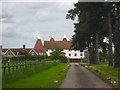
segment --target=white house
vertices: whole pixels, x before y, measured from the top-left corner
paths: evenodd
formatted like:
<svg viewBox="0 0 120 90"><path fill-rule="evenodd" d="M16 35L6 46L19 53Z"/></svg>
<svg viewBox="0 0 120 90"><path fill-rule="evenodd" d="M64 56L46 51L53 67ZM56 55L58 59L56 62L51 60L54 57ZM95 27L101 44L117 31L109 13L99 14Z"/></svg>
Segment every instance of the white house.
<svg viewBox="0 0 120 90"><path fill-rule="evenodd" d="M65 35L62 41L56 41L53 37L53 35L49 41L44 41L44 46L46 49L46 53L49 57L50 55L50 54L53 50L57 48L62 49L64 50L61 52L64 52L66 57L69 59L70 59L71 62L79 62L84 59L84 52L82 52L79 50L75 50L71 48L71 44L72 45L70 41L68 41Z"/></svg>

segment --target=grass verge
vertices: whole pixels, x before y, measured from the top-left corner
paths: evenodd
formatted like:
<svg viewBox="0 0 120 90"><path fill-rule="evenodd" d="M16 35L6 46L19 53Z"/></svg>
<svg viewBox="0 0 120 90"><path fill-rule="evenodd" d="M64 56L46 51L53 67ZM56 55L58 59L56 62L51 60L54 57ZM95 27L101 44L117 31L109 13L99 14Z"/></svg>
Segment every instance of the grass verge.
<svg viewBox="0 0 120 90"><path fill-rule="evenodd" d="M17 82L7 84L2 87L5 88L58 88L61 84L66 74L68 69L67 64L63 63L61 63L56 66L48 69L44 71L31 76L27 78L16 81Z"/></svg>
<svg viewBox="0 0 120 90"><path fill-rule="evenodd" d="M31 65L26 66L20 69L18 69L15 71L11 73L7 73L4 75L2 75L2 82L3 86L7 84L12 83L21 79L24 79L30 76L43 71L48 69L59 64L59 62L52 62L48 63L44 62L43 63L39 63Z"/></svg>
<svg viewBox="0 0 120 90"><path fill-rule="evenodd" d="M111 85L112 86L114 87L112 88L116 88L120 89L120 82L118 77L119 69L117 69L111 66L109 66L105 63L101 63L97 65L95 64L81 63L79 64L85 67L94 73L107 83Z"/></svg>

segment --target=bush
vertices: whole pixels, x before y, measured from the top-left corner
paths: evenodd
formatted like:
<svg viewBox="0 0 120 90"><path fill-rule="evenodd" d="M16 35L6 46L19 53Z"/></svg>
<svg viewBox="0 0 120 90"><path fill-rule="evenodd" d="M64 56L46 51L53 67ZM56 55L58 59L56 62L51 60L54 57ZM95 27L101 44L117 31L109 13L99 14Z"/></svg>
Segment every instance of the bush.
<svg viewBox="0 0 120 90"><path fill-rule="evenodd" d="M51 51L51 56L49 56L49 59L52 60L60 60L61 63L67 63L68 60L67 59L65 56L65 53L61 51L63 50L58 48L56 49L52 52Z"/></svg>
<svg viewBox="0 0 120 90"><path fill-rule="evenodd" d="M2 61L8 61L9 59L14 62L19 61L35 61L36 60L41 61L47 58L49 56L34 56L30 54L27 54L23 56L10 57L4 57L4 60Z"/></svg>
<svg viewBox="0 0 120 90"><path fill-rule="evenodd" d="M60 60L61 63L67 63L68 61L69 60L65 57L61 57Z"/></svg>

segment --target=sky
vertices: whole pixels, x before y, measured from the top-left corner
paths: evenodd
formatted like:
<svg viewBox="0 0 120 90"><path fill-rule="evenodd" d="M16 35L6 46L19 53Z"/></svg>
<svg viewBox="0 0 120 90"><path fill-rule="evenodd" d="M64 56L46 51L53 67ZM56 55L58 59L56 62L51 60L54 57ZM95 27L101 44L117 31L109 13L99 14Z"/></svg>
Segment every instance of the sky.
<svg viewBox="0 0 120 90"><path fill-rule="evenodd" d="M39 35L42 41L51 39L50 38L51 33L55 39L56 40L62 40L65 33L67 37L69 41L74 33L73 21L71 20L66 19L66 15L68 10L72 8L73 8L73 3L77 2L76 1L72 2L57 2L51 1L53 2L43 1L40 2L36 1L31 1L30 3L30 0L25 2L25 0L20 1L10 0L9 1L9 2L6 0L4 2L0 2L0 34L1 38L0 41L0 45L3 45L3 48L21 48L23 45L24 44L28 47L33 48L38 36Z"/></svg>
<svg viewBox="0 0 120 90"><path fill-rule="evenodd" d="M74 30L73 21L69 19L66 19L66 15L68 10L72 8L73 8L73 4L79 1L77 0L0 0L0 45L2 45L4 49L5 48L22 48L23 44L24 44L29 48L33 48L38 36L39 35L42 42L45 40L50 40L50 35L54 35L52 36L56 39L54 40L62 40L65 33L69 41L74 33ZM78 0L81 1L81 2L84 1L86 2L91 1L97 1L95 0ZM98 2L101 1L105 1L103 0L97 0ZM112 1L110 0L104 0L107 1ZM117 1L119 0L115 0Z"/></svg>

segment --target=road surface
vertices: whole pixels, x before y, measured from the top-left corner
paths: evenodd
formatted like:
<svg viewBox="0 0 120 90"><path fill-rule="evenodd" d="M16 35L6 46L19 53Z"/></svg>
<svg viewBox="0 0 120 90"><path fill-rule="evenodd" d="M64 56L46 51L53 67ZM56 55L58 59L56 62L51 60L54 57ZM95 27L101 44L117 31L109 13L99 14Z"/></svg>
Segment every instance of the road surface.
<svg viewBox="0 0 120 90"><path fill-rule="evenodd" d="M84 67L81 66L76 64L71 64L71 67L69 69L65 79L64 80L61 86L59 87L62 88L110 88L112 87L107 84L103 82L105 81L103 81L91 72Z"/></svg>

